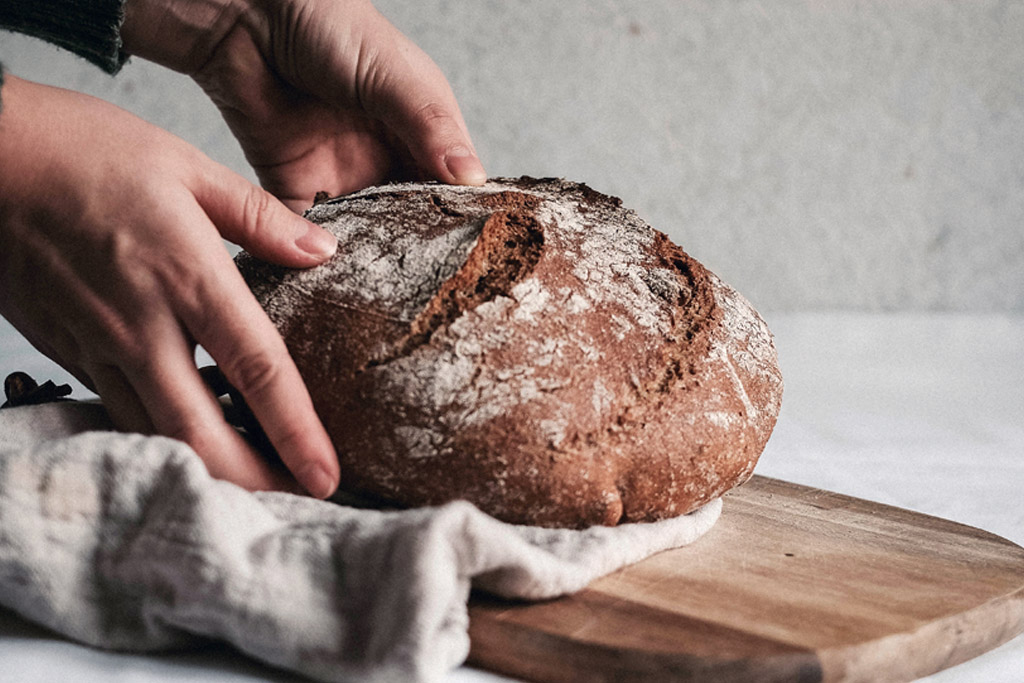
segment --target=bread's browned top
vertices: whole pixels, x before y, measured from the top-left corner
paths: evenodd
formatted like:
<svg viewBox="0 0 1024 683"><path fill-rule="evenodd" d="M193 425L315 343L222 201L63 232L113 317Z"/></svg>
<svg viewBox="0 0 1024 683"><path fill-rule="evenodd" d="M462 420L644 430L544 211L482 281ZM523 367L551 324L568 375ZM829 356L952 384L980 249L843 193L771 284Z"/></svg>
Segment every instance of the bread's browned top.
<svg viewBox="0 0 1024 683"><path fill-rule="evenodd" d="M566 180L497 179L480 188L407 183L370 189L315 206L307 215L339 236L339 254L326 265L306 271L286 271L240 256L239 267L287 341L341 457L344 485L405 504L428 504L463 497L501 518L518 522L569 526L655 519L688 512L748 477L772 429L781 399L781 384L770 334L746 301L617 200Z"/></svg>

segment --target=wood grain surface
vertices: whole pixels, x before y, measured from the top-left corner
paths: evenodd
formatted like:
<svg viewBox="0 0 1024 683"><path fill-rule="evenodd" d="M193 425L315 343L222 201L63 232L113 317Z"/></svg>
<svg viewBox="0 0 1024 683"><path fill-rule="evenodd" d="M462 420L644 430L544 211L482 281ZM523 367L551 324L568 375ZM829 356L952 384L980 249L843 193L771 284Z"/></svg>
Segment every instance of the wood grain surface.
<svg viewBox="0 0 1024 683"><path fill-rule="evenodd" d="M723 516L714 529L692 546L662 553L597 581L581 593L544 603L512 603L477 594L470 605L471 664L533 681L865 681L909 681L968 660L1024 632L1024 549L1000 537L954 522L757 475L750 482L726 495Z"/></svg>

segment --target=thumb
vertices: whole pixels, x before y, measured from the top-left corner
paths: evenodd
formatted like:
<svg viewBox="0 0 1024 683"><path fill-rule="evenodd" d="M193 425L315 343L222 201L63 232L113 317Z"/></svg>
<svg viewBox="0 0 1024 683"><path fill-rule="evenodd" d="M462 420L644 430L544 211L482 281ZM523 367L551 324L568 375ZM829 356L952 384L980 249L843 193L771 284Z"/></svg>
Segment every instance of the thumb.
<svg viewBox="0 0 1024 683"><path fill-rule="evenodd" d="M194 193L196 199L224 238L240 246L260 259L289 267L302 268L318 265L333 256L337 249L337 239L329 232L293 212L271 194L224 167L218 167L219 172L204 176L202 184Z"/></svg>
<svg viewBox="0 0 1024 683"><path fill-rule="evenodd" d="M375 84L376 89L364 93L363 104L405 143L417 164L434 178L451 184L482 185L488 177L477 156L453 93L440 70L423 52L412 46L413 53L399 49L378 53L378 60L371 62L369 68L383 71L385 76L371 75L367 81Z"/></svg>
<svg viewBox="0 0 1024 683"><path fill-rule="evenodd" d="M429 56L378 13L358 38L362 45L358 52L366 57L357 61L354 69L356 99L370 116L379 120L406 145L416 163L432 177L448 183L480 185L486 181L487 175L477 155L453 92L442 72ZM344 100L350 89L338 86L339 82L351 82L351 72L345 72L340 63L334 63L337 78L319 78L310 85L323 100L347 105Z"/></svg>

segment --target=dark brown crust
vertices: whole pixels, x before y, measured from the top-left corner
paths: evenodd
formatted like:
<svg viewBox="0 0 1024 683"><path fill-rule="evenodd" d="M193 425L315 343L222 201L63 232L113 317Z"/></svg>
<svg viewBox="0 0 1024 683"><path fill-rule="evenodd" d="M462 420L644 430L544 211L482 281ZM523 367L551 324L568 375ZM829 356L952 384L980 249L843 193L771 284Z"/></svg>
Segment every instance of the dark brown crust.
<svg viewBox="0 0 1024 683"><path fill-rule="evenodd" d="M782 386L770 333L747 302L674 244L613 199L574 182L525 178L494 180L482 189L410 184L373 189L316 205L307 215L340 235L341 249L332 263L310 271L286 271L240 255L238 266L286 340L340 455L343 487L405 505L428 505L463 497L507 522L573 527L657 519L687 513L748 478L772 430L780 406Z"/></svg>

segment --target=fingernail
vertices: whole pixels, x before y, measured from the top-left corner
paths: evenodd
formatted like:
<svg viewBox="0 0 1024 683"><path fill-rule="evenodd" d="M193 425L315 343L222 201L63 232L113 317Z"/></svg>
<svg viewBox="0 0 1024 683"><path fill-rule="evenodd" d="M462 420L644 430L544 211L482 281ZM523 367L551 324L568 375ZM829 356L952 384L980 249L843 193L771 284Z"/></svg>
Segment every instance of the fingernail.
<svg viewBox="0 0 1024 683"><path fill-rule="evenodd" d="M333 234L317 226L310 223L306 232L296 239L294 243L297 248L318 259L324 260L334 255L337 249L338 244L337 239Z"/></svg>
<svg viewBox="0 0 1024 683"><path fill-rule="evenodd" d="M478 158L470 151L464 148L456 148L448 152L445 158L445 165L457 183L468 185L483 185L487 179L487 174Z"/></svg>
<svg viewBox="0 0 1024 683"><path fill-rule="evenodd" d="M325 499L334 493L338 486L338 483L321 465L313 463L302 470L298 479L312 496L321 499Z"/></svg>

